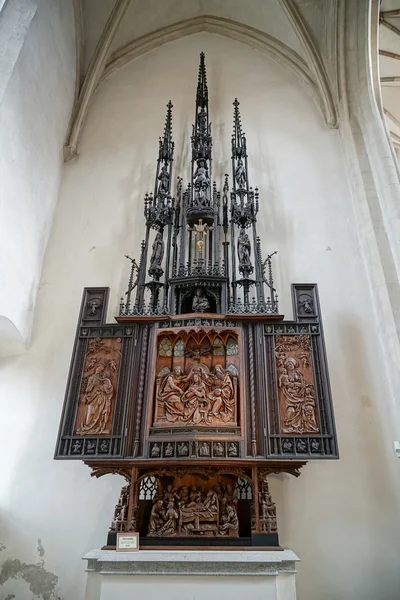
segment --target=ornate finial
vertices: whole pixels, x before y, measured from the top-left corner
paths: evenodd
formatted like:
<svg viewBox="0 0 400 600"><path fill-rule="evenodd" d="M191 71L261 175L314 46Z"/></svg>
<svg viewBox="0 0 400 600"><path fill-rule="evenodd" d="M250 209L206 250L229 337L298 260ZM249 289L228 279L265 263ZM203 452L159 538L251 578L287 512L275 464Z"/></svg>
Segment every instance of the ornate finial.
<svg viewBox="0 0 400 600"><path fill-rule="evenodd" d="M167 105L167 112L165 122L163 138L160 138L159 143L159 160L166 162L173 160L174 143L172 140L172 110L173 106L170 99Z"/></svg>
<svg viewBox="0 0 400 600"><path fill-rule="evenodd" d="M196 103L198 107L205 108L208 104L208 92L206 71L205 62L205 55L202 51L200 55L200 60L198 76L198 82L196 98Z"/></svg>
<svg viewBox="0 0 400 600"><path fill-rule="evenodd" d="M233 103L234 107L234 119L232 139L232 156L235 158L241 158L246 156L246 139L245 135L242 130L241 118L239 109L240 103L236 97Z"/></svg>

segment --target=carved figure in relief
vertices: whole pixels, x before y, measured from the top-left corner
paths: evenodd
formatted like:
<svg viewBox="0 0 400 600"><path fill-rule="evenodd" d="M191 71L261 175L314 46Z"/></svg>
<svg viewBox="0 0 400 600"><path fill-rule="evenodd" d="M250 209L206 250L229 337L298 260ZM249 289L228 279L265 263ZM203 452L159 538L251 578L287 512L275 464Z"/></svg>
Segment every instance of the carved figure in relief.
<svg viewBox="0 0 400 600"><path fill-rule="evenodd" d="M161 169L160 173L158 177L159 183L158 189L158 193L160 193L164 194L168 193L169 187L169 180L170 178L166 165L163 165Z"/></svg>
<svg viewBox="0 0 400 600"><path fill-rule="evenodd" d="M210 454L210 449L209 445L205 442L203 442L200 444L199 455L202 456L209 456Z"/></svg>
<svg viewBox="0 0 400 600"><path fill-rule="evenodd" d="M162 233L158 232L154 240L152 247L152 254L150 260L150 264L149 271L150 275L154 269L160 269L163 258L164 252L164 243Z"/></svg>
<svg viewBox="0 0 400 600"><path fill-rule="evenodd" d="M234 393L232 380L228 371L223 369L219 364L215 368L215 376L213 381L214 389L209 395L210 398L213 402L212 411L211 411L214 416L221 417L224 422L231 420L234 414Z"/></svg>
<svg viewBox="0 0 400 600"><path fill-rule="evenodd" d="M181 367L176 367L173 372L166 376L162 382L160 391L157 399L162 403L165 408L166 414L166 419L170 422L174 422L184 415L185 405L182 400L183 394L183 390L180 386L184 383L183 371Z"/></svg>
<svg viewBox="0 0 400 600"><path fill-rule="evenodd" d="M189 502L189 490L188 486L182 486L182 487L179 491L179 506L186 506Z"/></svg>
<svg viewBox="0 0 400 600"><path fill-rule="evenodd" d="M250 239L244 228L242 228L238 239L237 247L239 262L239 267L252 267L251 260L251 246Z"/></svg>
<svg viewBox="0 0 400 600"><path fill-rule="evenodd" d="M165 519L165 514L163 508L163 499L157 499L154 504L152 508L149 524L149 530L148 535L151 536L159 535L159 533L164 525Z"/></svg>
<svg viewBox="0 0 400 600"><path fill-rule="evenodd" d="M232 442L231 442L228 447L228 456L231 457L237 457L238 455L238 449L236 444Z"/></svg>
<svg viewBox="0 0 400 600"><path fill-rule="evenodd" d="M165 452L165 456L168 457L172 457L174 453L174 448L172 444L170 443L169 442L166 446Z"/></svg>
<svg viewBox="0 0 400 600"><path fill-rule="evenodd" d="M205 384L198 373L194 373L191 380L191 384L183 396L183 400L185 407L183 420L189 420L195 424L201 423L203 420L207 423L211 422L208 415L210 404L207 398L207 392Z"/></svg>
<svg viewBox="0 0 400 600"><path fill-rule="evenodd" d="M306 298L305 300L299 302L299 306L303 309L305 313L310 314L312 314L314 311L312 305L312 301L310 298Z"/></svg>
<svg viewBox="0 0 400 600"><path fill-rule="evenodd" d="M179 535L238 536L238 522L235 495L230 484L223 489L220 484L216 484L206 492L203 488L193 484L189 490L188 485L177 488L169 484L162 496L155 499L151 513L148 530L148 536L171 537Z"/></svg>
<svg viewBox="0 0 400 600"><path fill-rule="evenodd" d="M85 414L81 425L77 430L77 434L109 434L110 432L107 426L111 412L111 405L114 389L110 377L110 373L105 371L105 366L103 362L99 362L94 373L88 379L85 393L82 402L86 407Z"/></svg>
<svg viewBox="0 0 400 600"><path fill-rule="evenodd" d="M245 167L242 159L239 159L235 172L235 179L238 187L241 188L245 188L247 179Z"/></svg>
<svg viewBox="0 0 400 600"><path fill-rule="evenodd" d="M218 442L214 444L214 456L220 457L224 456L224 448L222 443L220 442Z"/></svg>
<svg viewBox="0 0 400 600"><path fill-rule="evenodd" d="M165 513L165 518L166 520L159 532L159 535L170 536L176 534L177 530L177 522L179 515L175 507L174 501L168 502L168 507Z"/></svg>
<svg viewBox="0 0 400 600"><path fill-rule="evenodd" d="M196 288L192 303L192 308L193 312L205 312L210 309L210 303L203 290L201 287Z"/></svg>
<svg viewBox="0 0 400 600"><path fill-rule="evenodd" d="M298 362L294 357L289 357L281 361L279 368L279 387L281 388L286 399L286 405L284 417L284 431L289 432L308 433L317 432L318 428L316 420L314 387L306 382L303 375L298 369Z"/></svg>
<svg viewBox="0 0 400 600"><path fill-rule="evenodd" d="M219 531L220 535L227 535L231 531L238 531L239 524L238 519L236 508L232 505L228 504L223 501L226 506L221 518L221 523Z"/></svg>
<svg viewBox="0 0 400 600"><path fill-rule="evenodd" d="M178 455L181 456L188 456L189 452L188 446L186 443L182 442L179 444L178 445Z"/></svg>
<svg viewBox="0 0 400 600"><path fill-rule="evenodd" d="M164 419L170 422L177 422L197 424L210 424L214 421L220 421L224 423L235 422L235 408L236 400L232 376L230 372L217 364L214 373L210 373L204 365L200 364L191 367L187 375L184 375L181 367L176 367L172 373L168 373L162 378L157 391L157 403L166 410Z"/></svg>
<svg viewBox="0 0 400 600"><path fill-rule="evenodd" d="M96 299L93 299L88 302L88 306L90 307L90 313L88 313L92 316L95 316L97 313L97 311L100 306L100 302Z"/></svg>
<svg viewBox="0 0 400 600"><path fill-rule="evenodd" d="M161 449L158 443L155 443L152 448L151 453L151 457L159 457L161 453Z"/></svg>

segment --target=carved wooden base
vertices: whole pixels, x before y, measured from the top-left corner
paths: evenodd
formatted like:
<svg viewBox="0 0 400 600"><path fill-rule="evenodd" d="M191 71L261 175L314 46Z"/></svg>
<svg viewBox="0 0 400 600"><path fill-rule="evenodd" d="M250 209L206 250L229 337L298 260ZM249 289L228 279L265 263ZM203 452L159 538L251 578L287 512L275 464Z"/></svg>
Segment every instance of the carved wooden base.
<svg viewBox="0 0 400 600"><path fill-rule="evenodd" d="M137 531L140 535L140 546L152 547L201 546L205 547L226 546L279 546L276 510L269 491L268 476L273 472L290 471L297 476L300 465L270 465L262 463L239 467L229 466L179 466L144 464L122 469L94 466L94 474L98 476L107 472L118 472L128 480L128 485L122 488L120 497L115 509L109 532L107 547L114 545L117 532Z"/></svg>

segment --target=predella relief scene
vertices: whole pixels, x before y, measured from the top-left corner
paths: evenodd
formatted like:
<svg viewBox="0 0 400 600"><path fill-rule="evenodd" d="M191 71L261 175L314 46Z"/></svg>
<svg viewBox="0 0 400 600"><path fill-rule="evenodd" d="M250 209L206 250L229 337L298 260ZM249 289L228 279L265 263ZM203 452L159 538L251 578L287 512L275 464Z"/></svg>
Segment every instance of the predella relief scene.
<svg viewBox="0 0 400 600"><path fill-rule="evenodd" d="M191 536L222 536L237 537L239 526L237 510L238 497L232 481L224 484L219 483L209 486L192 484L177 486L170 484L154 498L148 529L148 536L152 537Z"/></svg>
<svg viewBox="0 0 400 600"><path fill-rule="evenodd" d="M239 363L237 334L226 332L206 331L205 330L158 336L157 374L155 388L155 404L154 425L191 425L236 426L238 421L237 411L239 376Z"/></svg>

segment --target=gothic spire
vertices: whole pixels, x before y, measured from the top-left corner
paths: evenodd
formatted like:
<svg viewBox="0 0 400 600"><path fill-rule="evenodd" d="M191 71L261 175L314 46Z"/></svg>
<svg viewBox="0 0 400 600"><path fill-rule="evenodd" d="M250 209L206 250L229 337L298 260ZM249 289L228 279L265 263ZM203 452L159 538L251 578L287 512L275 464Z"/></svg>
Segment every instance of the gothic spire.
<svg viewBox="0 0 400 600"><path fill-rule="evenodd" d="M196 99L196 105L197 110L200 107L208 109L208 92L206 71L205 60L205 55L202 51L200 55L200 60L198 76L198 81Z"/></svg>
<svg viewBox="0 0 400 600"><path fill-rule="evenodd" d="M174 144L172 140L172 110L173 106L170 99L167 105L167 112L165 122L163 137L159 139L159 160L165 162L173 160Z"/></svg>
<svg viewBox="0 0 400 600"><path fill-rule="evenodd" d="M242 130L241 118L239 109L240 103L236 97L233 106L234 104L234 124L232 138L232 157L238 158L242 158L247 156L246 149L246 139L245 135Z"/></svg>

